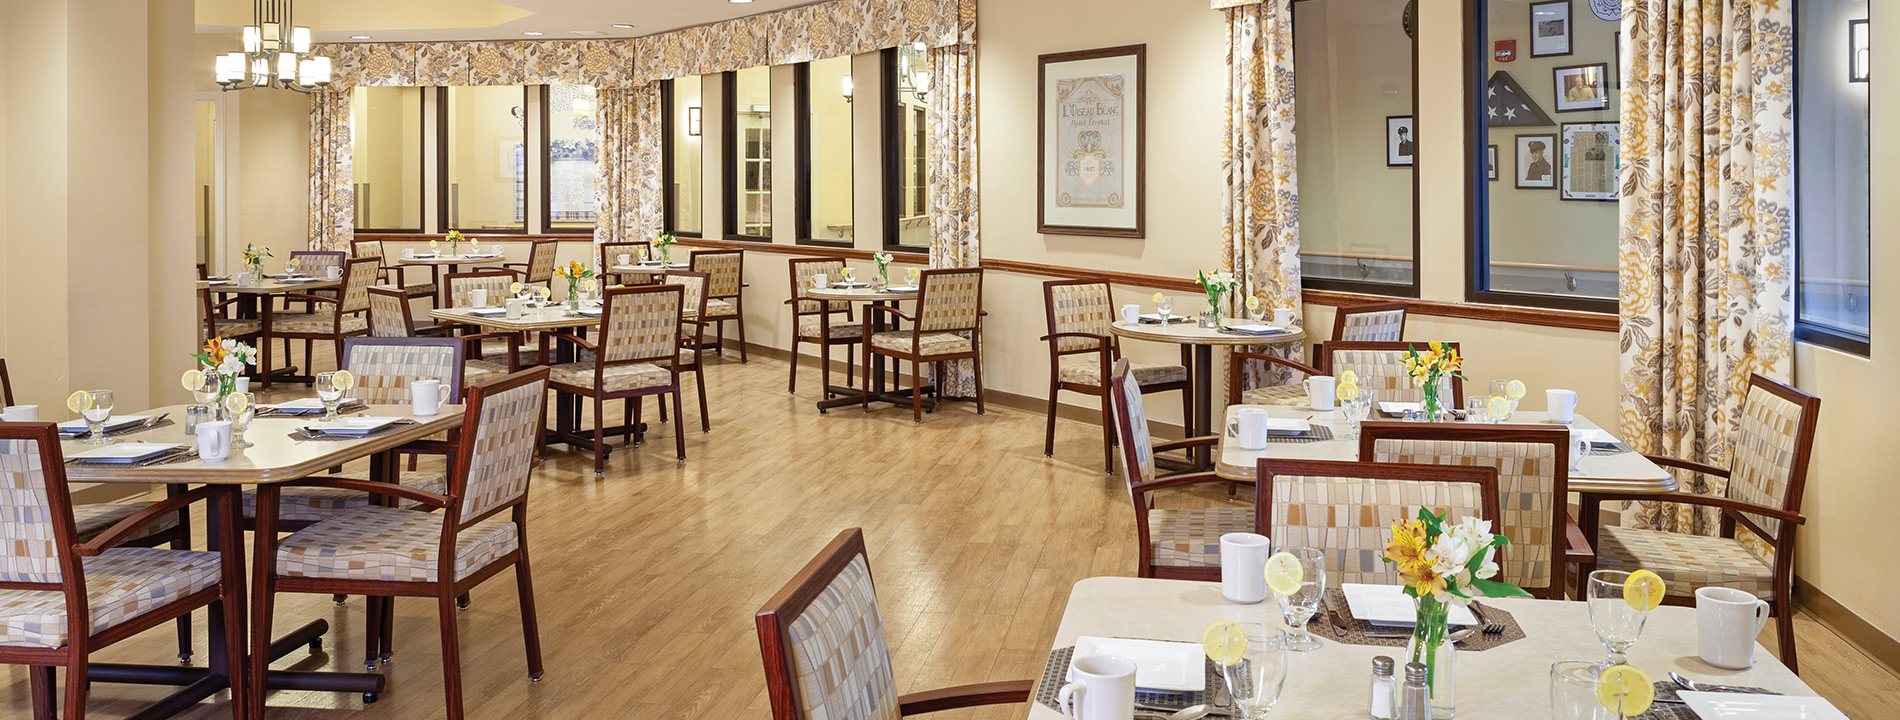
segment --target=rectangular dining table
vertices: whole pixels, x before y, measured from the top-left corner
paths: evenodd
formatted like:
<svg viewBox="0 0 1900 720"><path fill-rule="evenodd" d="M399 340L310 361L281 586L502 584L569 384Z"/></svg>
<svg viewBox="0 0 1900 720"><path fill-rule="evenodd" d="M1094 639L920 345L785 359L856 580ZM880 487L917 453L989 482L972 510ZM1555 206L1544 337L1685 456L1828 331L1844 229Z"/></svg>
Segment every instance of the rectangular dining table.
<svg viewBox="0 0 1900 720"><path fill-rule="evenodd" d="M69 482L120 483L179 486L241 486L288 482L357 460L370 459L371 480L395 483L398 477L397 450L409 443L463 426L462 405L445 405L435 417L416 417L406 405L369 405L358 413L378 417L397 417L412 421L366 438L342 440L305 440L292 436L299 428L317 423L318 416L256 418L244 435L253 447L232 450L226 461L208 462L196 458L143 466L73 461L72 456L100 446L86 444L80 439L62 439L61 452L68 460L63 469ZM175 686L183 688L140 714L139 718L162 718L180 713L228 686L231 664L243 660L225 657L221 641L225 619L216 604L210 606L209 661L206 667L91 663L88 677L90 681ZM385 674L272 669L265 688L360 693L370 702L385 689ZM316 619L270 644L272 661L307 645L316 650L329 629L327 620ZM186 434L182 422L174 422L144 431L110 436L109 441L169 443L195 447L195 437ZM210 543L214 547L219 532L240 532L235 518L219 518L217 512L207 512ZM139 414L155 416L165 413L182 421L188 405L156 408ZM267 572L272 558L253 558L253 572ZM244 617L231 620L243 627Z"/></svg>
<svg viewBox="0 0 1900 720"><path fill-rule="evenodd" d="M1566 660L1600 661L1607 653L1592 628L1586 602L1513 598L1484 602L1511 615L1526 637L1481 651L1458 651L1455 662L1457 717L1466 720L1520 720L1550 717L1549 671L1554 662ZM1075 583L1050 648L1072 647L1080 636L1131 638L1198 643L1208 625L1222 620L1284 627L1276 603L1237 605L1224 600L1219 583L1098 576ZM1322 647L1312 652L1290 653L1285 685L1271 716L1312 720L1364 720L1368 715L1369 679L1374 656L1403 656L1403 647L1351 645L1320 637ZM1651 612L1640 639L1627 652L1628 664L1664 681L1672 669L1693 681L1759 687L1789 695L1814 696L1813 691L1758 643L1752 669L1726 670L1708 666L1697 657L1697 625L1694 608L1663 606ZM1033 700L1027 720L1062 720L1062 714Z"/></svg>

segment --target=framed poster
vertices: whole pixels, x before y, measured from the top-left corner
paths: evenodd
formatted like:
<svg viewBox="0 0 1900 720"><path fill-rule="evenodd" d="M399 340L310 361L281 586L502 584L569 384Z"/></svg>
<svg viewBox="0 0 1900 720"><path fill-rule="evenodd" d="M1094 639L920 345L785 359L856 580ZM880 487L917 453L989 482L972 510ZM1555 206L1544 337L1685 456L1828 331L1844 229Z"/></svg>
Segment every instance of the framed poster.
<svg viewBox="0 0 1900 720"><path fill-rule="evenodd" d="M1415 165L1416 137L1414 131L1414 118L1410 116L1387 116L1386 121L1385 142L1387 146L1387 167L1408 167Z"/></svg>
<svg viewBox="0 0 1900 720"><path fill-rule="evenodd" d="M1606 62L1553 68L1553 75L1556 112L1572 112L1602 110L1608 108L1608 75Z"/></svg>
<svg viewBox="0 0 1900 720"><path fill-rule="evenodd" d="M1564 200L1614 201L1618 199L1620 162L1620 124L1611 123L1566 123L1561 126L1562 162L1560 198Z"/></svg>
<svg viewBox="0 0 1900 720"><path fill-rule="evenodd" d="M1039 56L1038 233L1053 234L1145 238L1145 45L1125 46Z"/></svg>
<svg viewBox="0 0 1900 720"><path fill-rule="evenodd" d="M1529 5L1530 25L1530 57L1564 56L1572 54L1572 17L1570 0L1555 0L1551 2L1538 2Z"/></svg>
<svg viewBox="0 0 1900 720"><path fill-rule="evenodd" d="M1494 182L1499 179L1498 164L1499 157L1498 146L1494 144L1487 146L1487 180Z"/></svg>
<svg viewBox="0 0 1900 720"><path fill-rule="evenodd" d="M1555 187L1555 167L1552 160L1556 136L1549 134L1520 134L1515 137L1516 152L1515 156L1514 187L1521 189L1547 189Z"/></svg>

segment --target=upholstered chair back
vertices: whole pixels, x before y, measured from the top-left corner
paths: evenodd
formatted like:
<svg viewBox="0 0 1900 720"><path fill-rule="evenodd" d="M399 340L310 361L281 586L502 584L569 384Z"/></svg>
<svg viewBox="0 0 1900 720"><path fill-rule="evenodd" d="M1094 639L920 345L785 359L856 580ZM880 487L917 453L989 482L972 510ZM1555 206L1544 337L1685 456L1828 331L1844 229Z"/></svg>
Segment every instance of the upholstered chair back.
<svg viewBox="0 0 1900 720"><path fill-rule="evenodd" d="M683 290L682 311L685 316L697 318L704 314L708 294L706 290L709 280L705 273L688 271L673 271L668 273L663 283L680 285Z"/></svg>
<svg viewBox="0 0 1900 720"><path fill-rule="evenodd" d="M525 283L551 283L556 266L556 258L558 251L558 242L551 240L538 240L532 243L530 253Z"/></svg>
<svg viewBox="0 0 1900 720"><path fill-rule="evenodd" d="M1812 397L1757 374L1752 378L1742 409L1740 426L1732 441L1730 476L1726 490L1727 498L1799 513L1800 492L1789 492L1804 472L1808 451L1803 442L1803 426L1815 422L1806 412ZM1779 520L1744 512L1747 518L1770 534L1779 534Z"/></svg>
<svg viewBox="0 0 1900 720"><path fill-rule="evenodd" d="M1107 336L1114 321L1114 309L1110 285L1105 282L1083 281L1052 281L1045 284L1045 299L1049 315L1049 330L1051 334L1080 332ZM1065 337L1056 339L1056 351L1061 353L1096 350L1100 342L1087 338Z"/></svg>
<svg viewBox="0 0 1900 720"><path fill-rule="evenodd" d="M927 270L921 273L917 326L919 332L938 332L972 330L976 328L980 313L982 272L980 268Z"/></svg>
<svg viewBox="0 0 1900 720"><path fill-rule="evenodd" d="M409 337L414 333L407 305L408 299L405 293L381 287L369 288L369 324L371 337L386 338L398 338Z"/></svg>
<svg viewBox="0 0 1900 720"><path fill-rule="evenodd" d="M1408 346L1417 348L1421 353L1427 349L1427 343L1385 342L1327 342L1322 346L1323 360L1320 369L1337 378L1346 370L1351 370L1357 377L1359 387L1371 389L1374 402L1422 402L1424 395L1423 389L1415 384L1407 372L1403 361L1409 351ZM1445 408L1461 407L1462 380L1447 376L1440 379L1439 399ZM1449 349L1458 349L1457 342L1441 343Z"/></svg>
<svg viewBox="0 0 1900 720"><path fill-rule="evenodd" d="M1395 342L1401 340L1407 312L1402 303L1382 303L1354 308L1343 308L1339 311L1335 324L1334 340L1356 342Z"/></svg>
<svg viewBox="0 0 1900 720"><path fill-rule="evenodd" d="M517 502L527 496L533 461L538 453L548 385L546 368L535 368L471 390L469 398L470 410L478 419L475 428L463 428L464 441L472 444L467 463L456 469L455 495L459 500L459 515L464 523L478 519L492 510Z"/></svg>
<svg viewBox="0 0 1900 720"><path fill-rule="evenodd" d="M708 277L706 296L712 299L726 299L736 297L740 294L743 283L743 259L744 255L742 250L695 251L691 258L691 269L696 272L705 273Z"/></svg>
<svg viewBox="0 0 1900 720"><path fill-rule="evenodd" d="M675 358L685 289L676 284L610 290L604 295L603 318L598 339L601 361L608 363L669 359Z"/></svg>
<svg viewBox="0 0 1900 720"><path fill-rule="evenodd" d="M1468 517L1491 521L1497 514L1497 472L1489 467L1427 467L1332 461L1297 461L1264 459L1259 462L1256 515L1259 532L1271 539L1273 545L1324 549L1329 588L1342 583L1399 584L1397 568L1382 559L1394 522L1416 519L1421 507L1447 514L1447 522L1457 523Z"/></svg>
<svg viewBox="0 0 1900 720"><path fill-rule="evenodd" d="M796 313L801 315L815 313L827 308L832 312L843 312L849 309L849 301L834 300L827 303L816 300L807 299L813 276L817 274L825 274L830 282L841 277L845 262L839 259L793 259L790 261L792 286L794 296L800 299L796 306Z"/></svg>
<svg viewBox="0 0 1900 720"><path fill-rule="evenodd" d="M1114 405L1117 435L1124 454L1123 470L1125 479L1130 486L1151 480L1155 477L1155 464L1152 441L1145 416L1142 390L1131 369L1128 360L1117 360L1109 380L1111 399Z"/></svg>
<svg viewBox="0 0 1900 720"><path fill-rule="evenodd" d="M75 530L57 448L50 425L18 424L0 427L0 582L27 583L59 583L63 581L62 555L73 543Z"/></svg>
<svg viewBox="0 0 1900 720"><path fill-rule="evenodd" d="M340 251L294 251L289 254L289 258L296 261L298 271L302 274L312 277L326 277L328 267L341 267L348 258L348 254Z"/></svg>
<svg viewBox="0 0 1900 720"><path fill-rule="evenodd" d="M899 720L901 716L895 678L861 530L845 530L758 613L756 622L765 658L773 717L807 720Z"/></svg>
<svg viewBox="0 0 1900 720"><path fill-rule="evenodd" d="M419 379L435 379L450 387L450 400L461 397L463 374L463 343L455 338L372 338L346 338L341 368L348 370L356 377L355 385L347 394L351 398L375 405L406 405L411 402L411 383Z"/></svg>
<svg viewBox="0 0 1900 720"><path fill-rule="evenodd" d="M380 260L364 258L344 261L345 265L340 293L341 303L338 310L342 314L353 314L369 310L369 289L377 285L380 272Z"/></svg>
<svg viewBox="0 0 1900 720"><path fill-rule="evenodd" d="M487 290L488 302L490 306L498 305L512 295L509 290L517 278L513 273L502 271L480 271L468 273L454 273L445 276L452 307L471 307L470 292L477 289Z"/></svg>

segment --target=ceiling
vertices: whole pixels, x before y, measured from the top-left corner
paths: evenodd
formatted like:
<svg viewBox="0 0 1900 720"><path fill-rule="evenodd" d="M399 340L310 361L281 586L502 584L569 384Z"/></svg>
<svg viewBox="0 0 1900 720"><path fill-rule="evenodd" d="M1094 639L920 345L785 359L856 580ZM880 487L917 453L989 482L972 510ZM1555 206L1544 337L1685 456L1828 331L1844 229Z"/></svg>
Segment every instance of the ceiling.
<svg viewBox="0 0 1900 720"><path fill-rule="evenodd" d="M312 27L316 42L351 42L356 35L368 35L375 41L393 42L534 39L525 32L544 32L540 39L580 39L592 37L636 37L809 4L813 0L758 0L744 5L718 0L303 0L294 3L294 24ZM200 33L229 33L253 22L253 0L195 0L196 29ZM616 23L634 25L629 29L611 27Z"/></svg>

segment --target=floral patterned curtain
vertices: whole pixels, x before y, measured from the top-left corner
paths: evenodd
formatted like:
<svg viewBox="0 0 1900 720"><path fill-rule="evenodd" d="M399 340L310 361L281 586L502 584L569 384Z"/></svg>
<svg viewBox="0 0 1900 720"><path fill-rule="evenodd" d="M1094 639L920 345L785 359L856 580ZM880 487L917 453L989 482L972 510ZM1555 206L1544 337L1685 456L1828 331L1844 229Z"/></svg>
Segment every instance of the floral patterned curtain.
<svg viewBox="0 0 1900 720"><path fill-rule="evenodd" d="M599 172L596 187L597 219L595 233L595 243L650 239L659 233L662 225L662 137L660 83L656 80L634 90L598 90L601 141L598 157Z"/></svg>
<svg viewBox="0 0 1900 720"><path fill-rule="evenodd" d="M314 92L310 97L310 121L308 239L310 249L320 251L350 251L354 233L353 173L352 168L351 89Z"/></svg>
<svg viewBox="0 0 1900 720"><path fill-rule="evenodd" d="M966 0L966 43L933 48L930 55L934 85L928 109L929 130L926 150L929 169L930 217L931 227L930 268L974 267L980 264L978 197L977 94L976 47L974 43L974 3ZM940 389L952 397L974 397L976 390L973 367L969 361L958 361L948 365Z"/></svg>
<svg viewBox="0 0 1900 720"><path fill-rule="evenodd" d="M1226 106L1222 168L1227 195L1224 210L1222 269L1233 273L1240 285L1234 298L1259 297L1263 308L1301 308L1294 99L1293 27L1289 0L1237 4L1232 0L1215 0L1216 8L1225 6L1227 63ZM1250 365L1245 372L1248 387L1286 382L1284 372ZM1301 353L1298 342L1248 349L1298 359Z"/></svg>
<svg viewBox="0 0 1900 720"><path fill-rule="evenodd" d="M1751 372L1785 380L1792 371L1791 219L1793 46L1791 4L1774 0L1628 0L1623 25L1630 67L1622 94L1623 169L1620 246L1620 352L1622 430L1634 449L1728 467L1731 441ZM1718 530L1718 516L1686 506L1638 503L1632 517L1637 527L1708 534ZM1695 476L1683 485L1688 492L1723 493L1722 478Z"/></svg>

